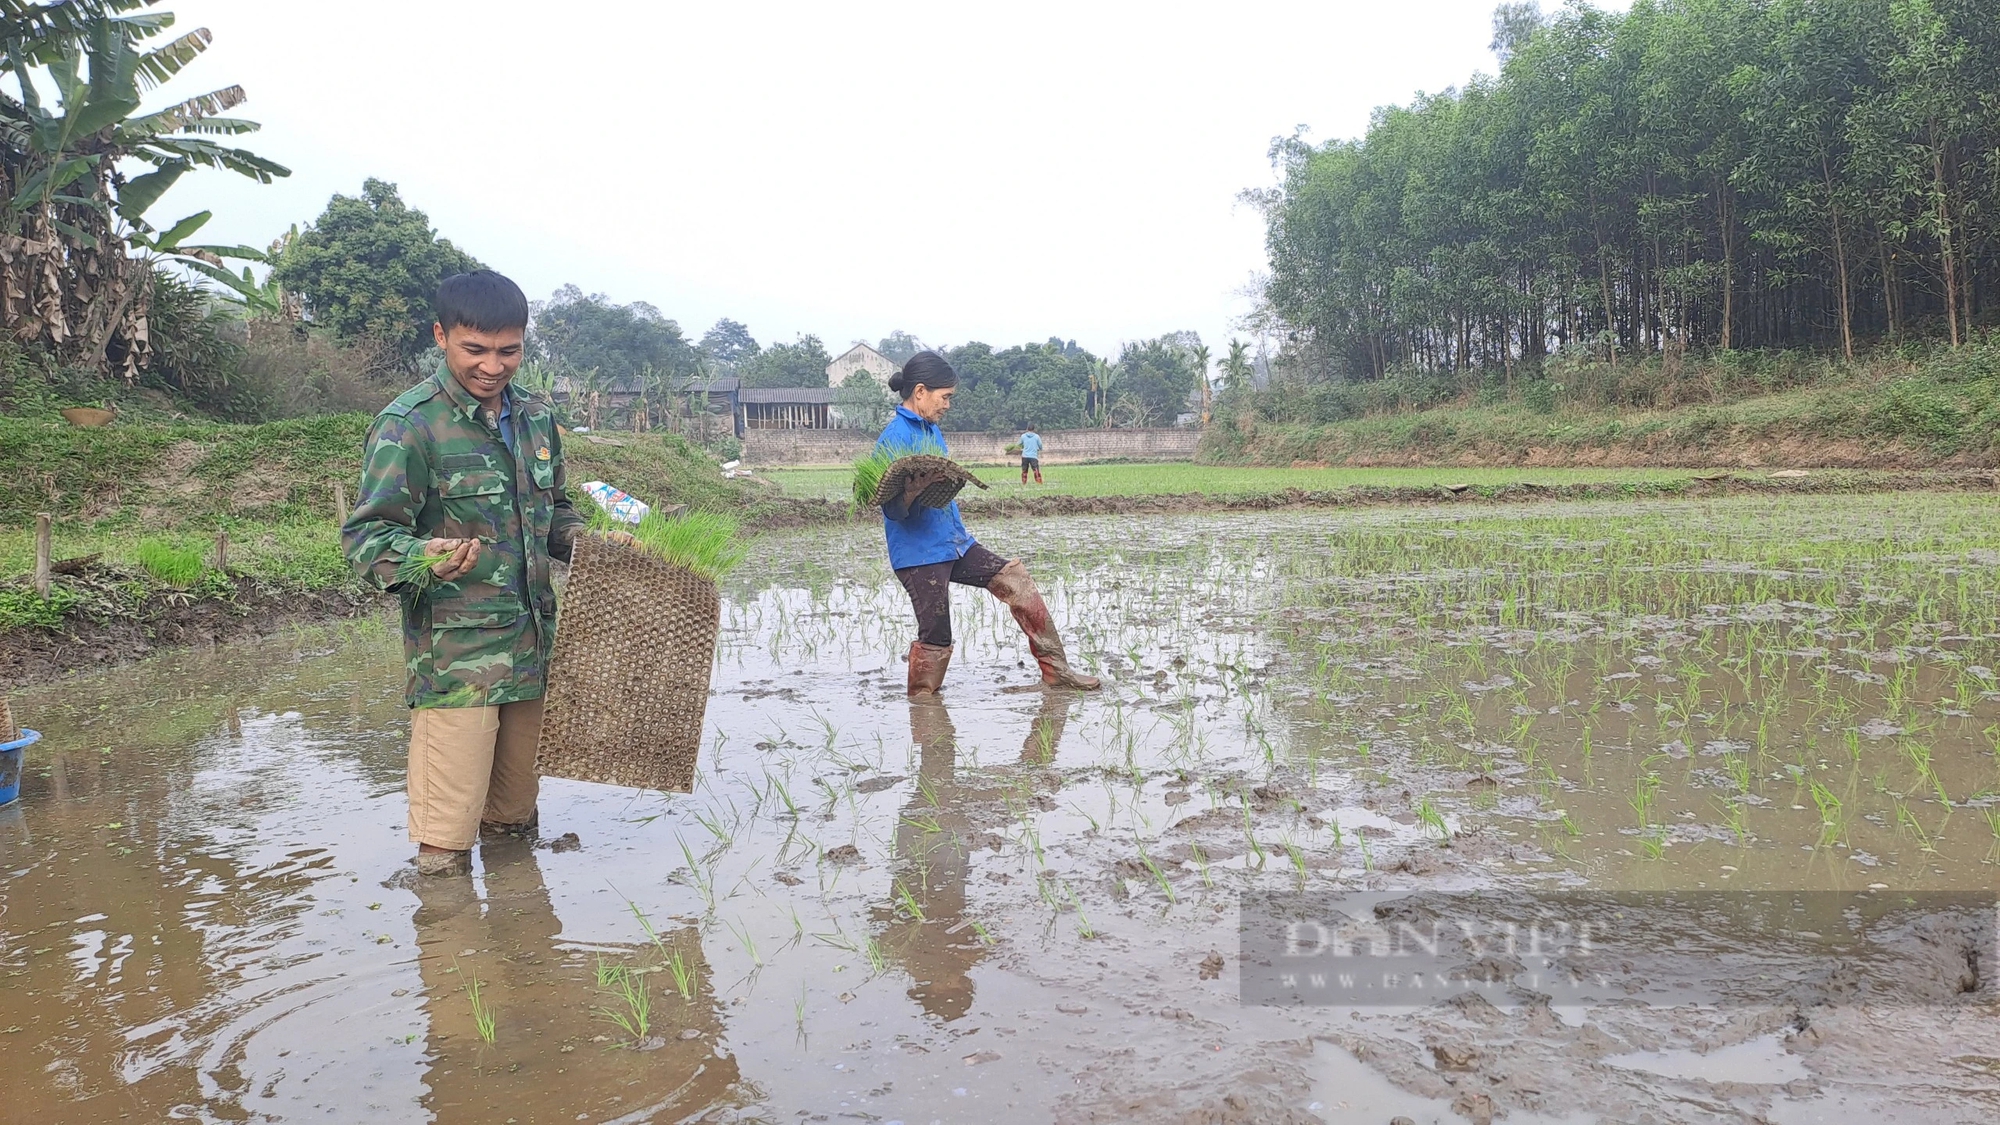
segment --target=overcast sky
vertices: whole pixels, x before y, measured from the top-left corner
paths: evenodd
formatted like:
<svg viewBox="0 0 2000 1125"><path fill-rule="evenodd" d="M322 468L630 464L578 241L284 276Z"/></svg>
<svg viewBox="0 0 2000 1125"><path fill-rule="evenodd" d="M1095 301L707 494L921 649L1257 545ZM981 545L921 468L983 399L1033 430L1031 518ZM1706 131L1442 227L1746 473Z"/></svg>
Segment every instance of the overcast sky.
<svg viewBox="0 0 2000 1125"><path fill-rule="evenodd" d="M1322 0L1316 3L1209 3L811 4L462 0L173 0L180 28L210 27L215 45L160 95L242 84L251 97L237 113L265 124L243 143L294 171L270 187L211 170L185 177L155 211L165 222L206 207L217 214L201 241L263 244L372 175L393 182L442 234L541 298L568 281L621 302L649 300L696 338L720 316L738 318L764 343L814 332L836 352L901 327L930 343L1021 343L1059 335L1113 356L1122 342L1189 327L1219 345L1248 305L1241 293L1263 265L1261 219L1236 194L1271 183L1269 141L1305 123L1316 140L1360 134L1373 108L1490 73L1490 0Z"/></svg>

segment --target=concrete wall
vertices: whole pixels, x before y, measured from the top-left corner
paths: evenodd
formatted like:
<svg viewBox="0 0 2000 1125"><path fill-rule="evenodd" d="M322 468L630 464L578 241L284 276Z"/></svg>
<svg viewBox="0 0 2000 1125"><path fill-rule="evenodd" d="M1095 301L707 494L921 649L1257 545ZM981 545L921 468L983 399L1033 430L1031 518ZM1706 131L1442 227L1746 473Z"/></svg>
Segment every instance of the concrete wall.
<svg viewBox="0 0 2000 1125"><path fill-rule="evenodd" d="M1044 431L1043 462L1053 464L1100 460L1185 461L1193 459L1201 432L1196 427L1181 428ZM760 468L845 466L864 455L874 442L874 433L851 430L750 430L743 439L744 464ZM953 459L967 464L994 464L1013 460L1003 449L1018 439L1018 435L947 431L945 437Z"/></svg>

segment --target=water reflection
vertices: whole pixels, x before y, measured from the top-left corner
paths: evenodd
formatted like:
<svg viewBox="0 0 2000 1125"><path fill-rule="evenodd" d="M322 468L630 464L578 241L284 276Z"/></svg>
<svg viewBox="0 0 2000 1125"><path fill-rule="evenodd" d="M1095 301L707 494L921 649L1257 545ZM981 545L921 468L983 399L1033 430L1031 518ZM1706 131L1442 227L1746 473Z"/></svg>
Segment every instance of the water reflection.
<svg viewBox="0 0 2000 1125"><path fill-rule="evenodd" d="M901 964L914 983L906 993L929 1015L946 1023L962 1018L971 1009L977 992L971 973L988 952L981 925L967 911L967 879L974 840L991 826L993 793L961 781L957 767L959 732L945 701L933 695L908 702L910 739L919 756L916 784L897 821L889 901L873 909L873 918L884 926L881 942L889 957ZM1057 755L1072 697L1068 693L1048 692L1030 723L1020 756L1023 764L1047 764Z"/></svg>
<svg viewBox="0 0 2000 1125"><path fill-rule="evenodd" d="M532 841L509 838L482 843L483 880L424 878L411 880L419 904L412 916L428 1021L425 1108L440 1123L503 1120L509 1116L564 1120L694 1109L724 1102L740 1075L735 1058L717 1047L723 1028L698 930L688 927L661 933L661 943L687 957L694 1001L682 1001L665 971L646 971L652 1006L650 1036L634 1045L604 1012L623 1003L597 986L598 961L653 968L655 949L594 946L588 952L567 941ZM476 1017L475 990L479 1007L491 1020L492 1043L482 1037Z"/></svg>

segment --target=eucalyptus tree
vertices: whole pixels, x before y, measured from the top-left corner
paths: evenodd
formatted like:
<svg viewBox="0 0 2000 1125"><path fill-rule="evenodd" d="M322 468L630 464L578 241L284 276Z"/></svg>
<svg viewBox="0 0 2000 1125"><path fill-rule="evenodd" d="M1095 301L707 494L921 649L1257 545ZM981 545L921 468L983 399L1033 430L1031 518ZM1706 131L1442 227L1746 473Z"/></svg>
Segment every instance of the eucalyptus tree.
<svg viewBox="0 0 2000 1125"><path fill-rule="evenodd" d="M1270 266L1264 304L1285 326L1287 366L1320 378L1377 378L1396 370L1467 374L1537 361L1557 348L1588 349L1614 362L1637 352L1829 345L1848 355L1868 336L1927 326L1955 344L1993 303L2000 274L2000 31L1987 0L1637 0L1623 13L1571 4L1543 20L1508 5L1495 16L1501 74L1377 111L1364 137L1310 146L1299 133L1272 144L1278 187L1248 194L1265 213Z"/></svg>

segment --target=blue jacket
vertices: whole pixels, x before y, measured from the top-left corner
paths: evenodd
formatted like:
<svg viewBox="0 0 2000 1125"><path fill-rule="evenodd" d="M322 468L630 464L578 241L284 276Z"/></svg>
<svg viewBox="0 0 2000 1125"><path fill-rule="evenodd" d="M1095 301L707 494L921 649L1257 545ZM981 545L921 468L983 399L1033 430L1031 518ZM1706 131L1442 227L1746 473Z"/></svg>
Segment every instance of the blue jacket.
<svg viewBox="0 0 2000 1125"><path fill-rule="evenodd" d="M892 569L955 561L964 556L976 542L964 526L956 501L944 509L913 507L905 520L892 519L884 512L885 534ZM947 454L941 429L900 405L878 440L876 449L897 457L920 453Z"/></svg>

